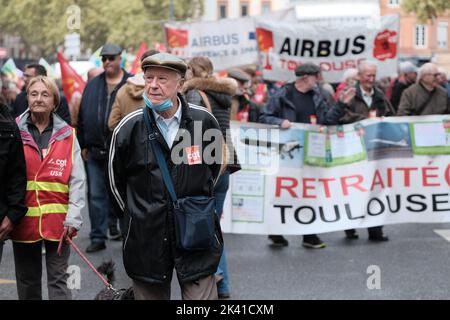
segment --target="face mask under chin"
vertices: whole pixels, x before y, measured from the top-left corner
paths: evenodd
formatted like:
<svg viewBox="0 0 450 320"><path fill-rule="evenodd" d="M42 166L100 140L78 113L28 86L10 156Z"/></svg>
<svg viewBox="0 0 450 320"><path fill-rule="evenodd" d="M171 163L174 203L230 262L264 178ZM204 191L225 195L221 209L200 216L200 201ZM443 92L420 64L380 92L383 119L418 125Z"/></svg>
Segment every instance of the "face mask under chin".
<svg viewBox="0 0 450 320"><path fill-rule="evenodd" d="M165 100L158 104L153 104L148 98L144 92L143 95L143 99L147 107L156 111L159 112L165 111L169 109L173 106L172 100L170 99Z"/></svg>

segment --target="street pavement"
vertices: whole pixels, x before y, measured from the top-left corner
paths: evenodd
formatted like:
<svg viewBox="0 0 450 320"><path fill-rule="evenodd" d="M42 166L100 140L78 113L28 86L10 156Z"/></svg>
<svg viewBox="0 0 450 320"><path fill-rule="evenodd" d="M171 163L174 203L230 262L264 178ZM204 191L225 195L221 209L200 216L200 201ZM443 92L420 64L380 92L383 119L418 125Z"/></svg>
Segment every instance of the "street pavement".
<svg viewBox="0 0 450 320"><path fill-rule="evenodd" d="M385 243L372 243L367 240L367 230L358 230L361 239L349 241L344 239L344 232L336 232L320 235L327 245L324 249L306 249L301 246L301 236L288 236L289 246L284 248L271 248L267 236L257 235L226 234L225 239L232 290L232 299L240 300L255 299L273 300L320 299L450 299L450 242L443 237L449 234L450 224L405 224L386 226L385 232L391 240ZM72 290L74 300L92 300L103 287L102 283L74 250L68 263L79 267L81 276L80 288ZM96 267L105 259L113 259L116 264L116 288L130 287L131 283L123 268L120 241L107 241L107 249L94 254L86 254ZM15 284L4 280L15 280L11 242L6 242L0 268L0 300L18 299ZM86 215L85 224L75 242L83 251L88 246L89 220ZM175 274L172 284L172 299L182 299ZM43 297L47 300L46 279L44 268L43 285ZM441 236L434 230L448 230L439 232Z"/></svg>

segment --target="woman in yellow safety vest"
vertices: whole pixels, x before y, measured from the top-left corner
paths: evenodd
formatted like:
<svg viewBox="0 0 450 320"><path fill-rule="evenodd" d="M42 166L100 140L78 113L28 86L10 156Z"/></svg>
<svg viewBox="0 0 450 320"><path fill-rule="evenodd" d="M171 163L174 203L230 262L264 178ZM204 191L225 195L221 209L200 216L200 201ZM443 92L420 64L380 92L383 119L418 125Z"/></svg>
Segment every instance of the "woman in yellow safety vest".
<svg viewBox="0 0 450 320"><path fill-rule="evenodd" d="M19 299L42 299L41 281L42 275L42 246L45 245L45 255L47 271L47 283L49 299L71 299L71 293L67 286L67 269L70 252L68 243L63 245L61 257L57 254L58 244L65 229L68 237L72 238L80 228L82 223L81 211L85 204L85 194L86 178L78 142L74 130L55 113L55 106L59 105L59 91L54 81L47 77L39 76L31 80L27 88L28 110L16 119L24 146L27 174L27 180L26 203L28 210L25 216L12 232L11 236L13 243L18 295Z"/></svg>

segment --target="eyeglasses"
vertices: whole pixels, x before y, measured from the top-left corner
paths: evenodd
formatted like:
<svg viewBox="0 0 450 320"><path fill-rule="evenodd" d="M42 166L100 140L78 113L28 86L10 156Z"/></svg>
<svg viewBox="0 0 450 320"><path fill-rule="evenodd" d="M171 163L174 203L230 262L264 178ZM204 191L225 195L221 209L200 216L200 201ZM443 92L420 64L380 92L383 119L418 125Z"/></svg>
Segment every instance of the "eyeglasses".
<svg viewBox="0 0 450 320"><path fill-rule="evenodd" d="M165 76L161 76L147 75L149 76L144 76L145 82L148 83L153 83L153 82L156 78L156 83L163 84L163 85L168 83L169 79L169 78Z"/></svg>
<svg viewBox="0 0 450 320"><path fill-rule="evenodd" d="M102 56L102 62L106 62L107 60L112 61L114 61L116 58L116 56Z"/></svg>

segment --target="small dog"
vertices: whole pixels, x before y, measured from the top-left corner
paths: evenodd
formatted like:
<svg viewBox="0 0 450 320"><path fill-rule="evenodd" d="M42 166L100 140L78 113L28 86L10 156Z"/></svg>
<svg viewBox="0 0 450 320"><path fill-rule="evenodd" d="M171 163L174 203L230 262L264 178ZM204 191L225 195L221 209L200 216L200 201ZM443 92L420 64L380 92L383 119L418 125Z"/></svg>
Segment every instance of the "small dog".
<svg viewBox="0 0 450 320"><path fill-rule="evenodd" d="M133 287L126 289L120 289L116 290L109 288L104 288L95 296L95 300L134 300L134 296ZM105 276L110 284L113 285L115 280L115 263L111 260L102 263L97 269L97 271Z"/></svg>

